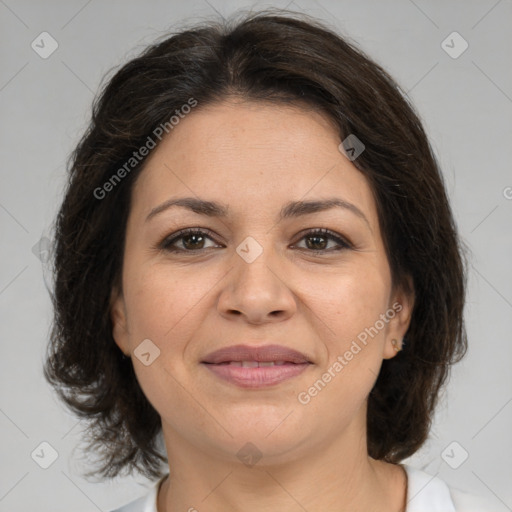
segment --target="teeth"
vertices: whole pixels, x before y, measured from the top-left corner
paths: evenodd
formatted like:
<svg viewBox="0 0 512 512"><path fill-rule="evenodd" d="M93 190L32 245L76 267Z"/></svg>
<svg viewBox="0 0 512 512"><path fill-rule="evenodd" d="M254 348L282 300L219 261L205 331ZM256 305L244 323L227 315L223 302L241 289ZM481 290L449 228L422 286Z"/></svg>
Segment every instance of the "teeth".
<svg viewBox="0 0 512 512"><path fill-rule="evenodd" d="M242 361L241 364L242 367L258 367L258 362L256 361Z"/></svg>
<svg viewBox="0 0 512 512"><path fill-rule="evenodd" d="M275 365L278 366L286 364L286 362L284 361L270 361L266 362L250 361L230 361L227 365L231 365L241 367L270 367Z"/></svg>

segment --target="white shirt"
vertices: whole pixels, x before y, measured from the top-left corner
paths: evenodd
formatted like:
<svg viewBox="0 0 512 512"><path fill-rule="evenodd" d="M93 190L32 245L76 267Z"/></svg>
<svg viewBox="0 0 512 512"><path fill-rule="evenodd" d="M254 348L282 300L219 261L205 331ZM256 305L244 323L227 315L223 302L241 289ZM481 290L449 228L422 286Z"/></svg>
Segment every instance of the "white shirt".
<svg viewBox="0 0 512 512"><path fill-rule="evenodd" d="M405 464L401 464L407 473L408 481L406 512L492 512L492 505L482 498L453 487L449 487L444 481L421 470ZM165 476L153 486L148 494L112 512L157 512L157 495L160 483L166 478Z"/></svg>

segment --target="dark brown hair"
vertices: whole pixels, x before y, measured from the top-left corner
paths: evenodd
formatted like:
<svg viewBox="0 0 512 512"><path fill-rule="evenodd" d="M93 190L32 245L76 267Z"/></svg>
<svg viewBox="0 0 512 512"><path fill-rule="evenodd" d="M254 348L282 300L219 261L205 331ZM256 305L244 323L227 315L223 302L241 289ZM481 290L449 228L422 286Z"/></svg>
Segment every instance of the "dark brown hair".
<svg viewBox="0 0 512 512"><path fill-rule="evenodd" d="M396 463L413 454L426 441L441 389L449 374L450 365L462 358L467 350L463 310L466 281L465 261L440 171L421 122L405 95L387 73L350 42L316 20L288 11L266 11L223 22L206 22L175 34L149 47L115 73L94 103L91 124L70 158L68 187L55 224L53 307L55 315L43 374L70 408L88 423L89 447L101 456L96 473L113 478L125 469L136 470L151 478L163 475L165 458L157 446L162 421L139 387L130 358L125 358L113 340L109 297L114 286L120 289L126 224L134 182L144 165L144 158L102 197L96 192L108 182L161 125L193 98L199 108L231 97L259 101L306 104L325 113L339 131L341 141L351 133L364 143L365 151L352 163L364 174L373 191L394 285L406 287L410 279L414 286L415 304L404 350L384 362L368 401L367 426L368 453L374 458Z"/></svg>

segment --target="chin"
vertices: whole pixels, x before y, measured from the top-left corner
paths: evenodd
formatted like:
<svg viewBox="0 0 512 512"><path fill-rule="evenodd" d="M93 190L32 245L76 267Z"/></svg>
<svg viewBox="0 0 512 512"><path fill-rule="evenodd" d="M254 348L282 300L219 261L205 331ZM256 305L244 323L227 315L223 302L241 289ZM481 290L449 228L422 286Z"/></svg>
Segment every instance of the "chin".
<svg viewBox="0 0 512 512"><path fill-rule="evenodd" d="M273 465L285 463L299 457L302 449L310 443L311 437L305 429L291 424L285 425L294 415L290 414L289 418L283 422L284 415L277 421L268 422L264 421L256 424L238 423L231 423L228 429L232 437L225 436L221 439L210 439L209 443L215 446L216 451L221 452L223 457L232 459L235 455L235 462L241 462L245 464L245 459L258 460L258 465Z"/></svg>

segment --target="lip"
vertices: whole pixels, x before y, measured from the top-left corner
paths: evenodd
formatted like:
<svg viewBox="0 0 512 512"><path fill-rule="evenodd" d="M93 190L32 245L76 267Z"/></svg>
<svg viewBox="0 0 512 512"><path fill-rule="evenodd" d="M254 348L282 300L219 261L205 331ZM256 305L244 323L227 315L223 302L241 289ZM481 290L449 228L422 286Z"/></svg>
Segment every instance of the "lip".
<svg viewBox="0 0 512 512"><path fill-rule="evenodd" d="M283 361L290 363L300 364L305 363L311 363L307 356L296 350L279 345L252 346L244 345L235 345L228 347L222 348L207 355L202 362L212 364L217 364L234 361L256 361L260 362Z"/></svg>
<svg viewBox="0 0 512 512"><path fill-rule="evenodd" d="M271 345L256 347L252 347L245 345L230 346L210 353L202 362L206 368L218 377L224 380L243 388L256 388L272 386L299 375L307 369L312 363L307 356L295 350L279 345ZM261 363L279 362L279 365L245 367L241 366L241 361L249 361Z"/></svg>
<svg viewBox="0 0 512 512"><path fill-rule="evenodd" d="M309 367L311 363L300 363L302 364L287 363L278 366L264 367L253 367L255 368L235 366L228 364L211 364L203 363L206 368L218 377L224 380L243 388L258 388L272 386L299 375Z"/></svg>

